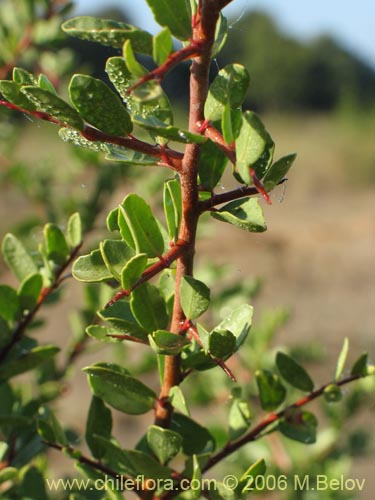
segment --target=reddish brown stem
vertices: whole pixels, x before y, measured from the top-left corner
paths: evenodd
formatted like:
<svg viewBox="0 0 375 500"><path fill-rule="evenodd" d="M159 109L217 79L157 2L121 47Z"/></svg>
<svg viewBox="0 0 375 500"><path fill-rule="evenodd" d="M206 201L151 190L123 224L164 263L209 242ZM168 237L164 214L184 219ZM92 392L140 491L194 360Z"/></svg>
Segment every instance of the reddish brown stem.
<svg viewBox="0 0 375 500"><path fill-rule="evenodd" d="M126 137L118 136L113 136L100 131L90 126L86 125L83 130L78 132L87 140L113 144L145 154L152 156L160 160L157 164L178 171L181 169L181 165L183 154L170 148L166 151L165 147L155 146L131 136ZM56 124L62 127L68 127L68 125L45 112L27 110L6 101L0 100L0 105L23 113L48 122ZM166 152L168 156L168 163L165 164Z"/></svg>
<svg viewBox="0 0 375 500"><path fill-rule="evenodd" d="M146 345L150 345L148 344L150 343L144 340L130 335L122 334L107 334L106 336L108 337L117 339L122 340L126 340Z"/></svg>
<svg viewBox="0 0 375 500"><path fill-rule="evenodd" d="M166 75L170 71L180 63L186 60L198 55L200 51L200 47L198 43L192 40L191 43L179 50L174 52L168 57L166 61L155 69L148 73L142 77L132 86L127 90L127 94L131 93L137 88L141 85L148 81L152 80L156 80L161 81Z"/></svg>
<svg viewBox="0 0 375 500"><path fill-rule="evenodd" d="M234 148L227 144L224 139L222 135L210 122L205 120L205 121L199 123L199 128L202 133L213 142L221 149L234 166L236 162L236 154Z"/></svg>
<svg viewBox="0 0 375 500"><path fill-rule="evenodd" d="M180 300L180 286L183 276L193 274L193 267L195 248L195 242L197 226L200 213L199 209L197 180L198 172L198 164L201 146L197 144L187 144L180 172L182 200L182 217L179 238L186 242L187 247L177 262L174 305L170 331L179 335L181 325L185 319ZM206 0L200 2L194 22L192 42L199 44L200 52L198 56L192 60L190 72L189 132L200 133L198 124L204 121L204 104L207 98L209 81L209 70L211 59L211 52L214 41L216 26L220 11L216 0ZM182 377L180 363L180 356L165 356L163 384L160 393L159 400L168 400L170 389L181 382ZM163 427L169 427L173 412L173 408L169 403L165 405L157 405L155 413L155 424Z"/></svg>
<svg viewBox="0 0 375 500"><path fill-rule="evenodd" d="M167 152L168 158L168 164L164 164L166 151L165 147L152 145L136 138L132 136L125 137L109 135L94 128L87 125L81 133L82 136L88 140L114 144L126 148L158 158L160 161L159 166L166 166L176 171L181 170L181 162L184 154L169 148L168 148Z"/></svg>
<svg viewBox="0 0 375 500"><path fill-rule="evenodd" d="M160 257L159 261L155 263L145 270L137 281L130 290L121 290L115 294L115 296L106 304L105 308L109 307L122 298L130 295L133 290L142 284L148 281L153 277L160 273L163 270L170 267L171 263L175 261L185 250L187 245L183 240L179 239L173 246L170 251L165 254L166 255Z"/></svg>
<svg viewBox="0 0 375 500"><path fill-rule="evenodd" d="M272 203L268 194L260 180L258 178L253 168L250 168L250 174L253 180L255 186L258 191L262 196L268 204L272 204Z"/></svg>
<svg viewBox="0 0 375 500"><path fill-rule="evenodd" d="M361 378L361 375L351 375L337 382L330 382L324 385L307 395L298 400L294 403L279 411L280 412L271 413L265 416L258 425L257 425L241 438L237 441L228 443L222 450L210 458L202 470L202 472L205 472L224 459L245 445L258 439L263 435L264 431L267 431L271 425L280 420L292 410L300 408L311 402L322 395L327 386L331 385L333 383L338 386L343 386Z"/></svg>

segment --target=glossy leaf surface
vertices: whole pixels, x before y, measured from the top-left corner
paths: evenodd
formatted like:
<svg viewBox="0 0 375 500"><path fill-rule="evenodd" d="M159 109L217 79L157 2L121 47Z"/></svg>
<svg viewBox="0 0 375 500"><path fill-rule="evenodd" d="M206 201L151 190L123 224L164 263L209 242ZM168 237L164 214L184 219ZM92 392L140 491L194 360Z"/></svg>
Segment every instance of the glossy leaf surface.
<svg viewBox="0 0 375 500"><path fill-rule="evenodd" d="M111 367L108 368L99 364L90 366L84 369L88 376L89 383L94 394L111 406L127 414L140 414L145 413L152 409L155 402L156 396L153 391L138 380L125 373L115 370Z"/></svg>
<svg viewBox="0 0 375 500"><path fill-rule="evenodd" d="M262 209L257 199L248 197L232 201L216 211L211 211L210 214L213 218L226 222L250 232L264 232L267 228Z"/></svg>

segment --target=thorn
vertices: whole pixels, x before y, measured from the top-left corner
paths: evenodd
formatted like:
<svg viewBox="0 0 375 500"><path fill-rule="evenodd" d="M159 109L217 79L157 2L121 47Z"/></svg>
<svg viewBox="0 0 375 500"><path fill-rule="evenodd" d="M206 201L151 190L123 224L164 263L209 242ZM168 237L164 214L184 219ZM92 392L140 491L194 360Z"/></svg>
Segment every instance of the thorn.
<svg viewBox="0 0 375 500"><path fill-rule="evenodd" d="M272 203L268 194L260 180L257 177L255 171L251 166L250 169L250 174L253 180L254 184L254 185L258 191L265 200L267 204L271 205Z"/></svg>
<svg viewBox="0 0 375 500"><path fill-rule="evenodd" d="M115 294L115 296L103 307L106 309L113 305L113 304L119 300L124 297L128 297L130 295L130 291L126 290L120 290L120 291Z"/></svg>

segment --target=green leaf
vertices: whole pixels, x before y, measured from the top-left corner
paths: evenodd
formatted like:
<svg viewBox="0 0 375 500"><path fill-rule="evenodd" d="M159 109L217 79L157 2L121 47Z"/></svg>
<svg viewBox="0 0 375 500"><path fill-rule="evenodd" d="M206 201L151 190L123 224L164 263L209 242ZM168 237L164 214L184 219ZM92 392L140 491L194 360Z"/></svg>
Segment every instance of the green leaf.
<svg viewBox="0 0 375 500"><path fill-rule="evenodd" d="M207 99L205 103L204 112L205 117L207 120L214 121L220 120L223 113L225 105L229 103L230 108L234 109L241 105L245 97L249 84L250 78L246 68L239 64L230 64L220 70L210 87Z"/></svg>
<svg viewBox="0 0 375 500"><path fill-rule="evenodd" d="M233 490L229 488L226 484L220 482L216 482L215 485L215 490L210 490L210 496L211 500L236 500L239 498L238 497Z"/></svg>
<svg viewBox="0 0 375 500"><path fill-rule="evenodd" d="M78 130L83 130L84 124L82 119L77 112L77 111L64 101L55 95L47 91L35 86L24 86L21 90L35 105L38 111L44 112L51 116L63 124Z"/></svg>
<svg viewBox="0 0 375 500"><path fill-rule="evenodd" d="M242 112L241 108L231 109L228 103L224 108L221 122L221 126L224 139L230 145L239 135L242 124Z"/></svg>
<svg viewBox="0 0 375 500"><path fill-rule="evenodd" d="M296 158L297 154L291 154L277 160L267 171L263 179L263 184L266 191L270 191L283 179L284 179Z"/></svg>
<svg viewBox="0 0 375 500"><path fill-rule="evenodd" d="M243 114L241 130L236 141L236 164L239 173L243 181L247 184L252 184L253 182L249 171L250 167L254 168L256 174L259 179L263 178L269 166L272 161L274 149L274 144L271 138L260 119L255 113L247 111Z"/></svg>
<svg viewBox="0 0 375 500"><path fill-rule="evenodd" d="M61 128L58 133L61 139L65 142L73 144L74 146L78 146L82 148L88 149L97 153L102 151L107 152L107 147L104 143L97 141L91 141L85 138L76 130L69 128Z"/></svg>
<svg viewBox="0 0 375 500"><path fill-rule="evenodd" d="M166 310L165 302L158 288L148 283L144 283L132 291L130 303L131 310L135 318L140 326L150 333L160 329L162 330L166 328L169 319Z"/></svg>
<svg viewBox="0 0 375 500"><path fill-rule="evenodd" d="M158 459L161 464L165 465L177 455L181 449L182 445L182 439L181 435L173 431L159 427L155 425L151 425L148 429L147 434L147 444Z"/></svg>
<svg viewBox="0 0 375 500"><path fill-rule="evenodd" d="M127 300L118 300L111 306L98 312L99 317L109 323L113 327L119 330L117 333L127 334L147 340L147 332L138 325L131 311L130 305Z"/></svg>
<svg viewBox="0 0 375 500"><path fill-rule="evenodd" d="M165 28L153 37L153 58L157 65L163 64L167 59L173 49L173 42L169 28Z"/></svg>
<svg viewBox="0 0 375 500"><path fill-rule="evenodd" d="M363 353L356 361L353 365L352 369L351 370L351 375L358 375L363 377L367 375L368 373L368 353Z"/></svg>
<svg viewBox="0 0 375 500"><path fill-rule="evenodd" d="M241 477L238 482L238 484L235 490L238 495L242 496L242 494L248 495L250 491L256 490L256 483L257 485L256 478L259 476L264 476L266 471L266 465L264 459L260 459L251 465ZM254 487L251 486L254 484Z"/></svg>
<svg viewBox="0 0 375 500"><path fill-rule="evenodd" d="M236 338L237 345L237 349L242 345L248 334L250 330L252 322L253 312L253 307L247 304L244 304L233 309L229 316L222 321L215 329L224 331L227 330L231 332Z"/></svg>
<svg viewBox="0 0 375 500"><path fill-rule="evenodd" d="M121 328L117 328L112 326L89 325L86 329L86 333L91 337L99 341L109 343L117 343L121 341L120 339L114 338L113 339L112 335L119 335L124 334Z"/></svg>
<svg viewBox="0 0 375 500"><path fill-rule="evenodd" d="M25 372L32 370L58 353L59 348L55 346L40 346L32 349L28 352L8 362L4 362L0 368L0 381L3 381Z"/></svg>
<svg viewBox="0 0 375 500"><path fill-rule="evenodd" d="M104 463L115 470L133 477L137 476L137 471L131 462L128 452L120 447L114 439L109 439L100 434L96 434L93 437L99 447L100 445L104 453L102 460Z"/></svg>
<svg viewBox="0 0 375 500"><path fill-rule="evenodd" d="M209 191L214 189L221 179L228 161L226 156L212 141L208 140L202 145L200 158L199 161L199 174L200 184L202 184L203 188Z"/></svg>
<svg viewBox="0 0 375 500"><path fill-rule="evenodd" d="M10 269L15 275L19 281L23 281L27 277L38 272L37 266L20 241L12 234L8 233L4 238L2 245L2 251L4 258L4 260Z"/></svg>
<svg viewBox="0 0 375 500"><path fill-rule="evenodd" d="M339 386L335 384L328 384L324 390L323 395L325 400L329 403L337 402L342 400L343 395L341 390Z"/></svg>
<svg viewBox="0 0 375 500"><path fill-rule="evenodd" d="M44 440L53 443L58 443L63 445L63 446L67 444L67 441L65 433L62 427L58 421L55 415L51 410L46 407L43 407L39 410L37 423L38 427L38 432Z"/></svg>
<svg viewBox="0 0 375 500"><path fill-rule="evenodd" d="M9 448L8 444L5 442L1 441L0 444L0 462L4 462L3 461L6 456L8 452Z"/></svg>
<svg viewBox="0 0 375 500"><path fill-rule="evenodd" d="M306 392L310 392L313 390L314 386L313 382L308 374L304 368L300 365L291 357L282 352L278 352L276 356L276 364L279 371L284 380L294 387Z"/></svg>
<svg viewBox="0 0 375 500"><path fill-rule="evenodd" d="M286 389L282 384L278 375L271 372L267 370L257 370L255 374L258 388L261 405L264 410L268 411L272 411L276 409L285 399L286 395Z"/></svg>
<svg viewBox="0 0 375 500"><path fill-rule="evenodd" d="M147 412L153 408L156 398L156 394L148 387L138 380L124 373L121 373L113 369L98 365L93 365L83 369L88 374L88 380L94 395L101 399L111 406L122 412L129 414L142 414Z"/></svg>
<svg viewBox="0 0 375 500"><path fill-rule="evenodd" d="M110 232L119 231L118 220L118 214L119 210L117 206L116 208L111 210L107 216L106 220L106 224L108 229Z"/></svg>
<svg viewBox="0 0 375 500"><path fill-rule="evenodd" d="M335 381L339 380L344 370L349 348L349 341L347 337L345 337L342 348L339 355L337 362L336 367L334 378Z"/></svg>
<svg viewBox="0 0 375 500"><path fill-rule="evenodd" d="M111 412L105 405L101 399L93 395L91 402L87 418L85 434L86 443L89 447L91 452L95 458L100 459L104 457L106 453L105 447L97 440L95 434L106 438L110 438L112 429L112 417Z"/></svg>
<svg viewBox="0 0 375 500"><path fill-rule="evenodd" d="M128 93L129 88L137 82L138 78L129 71L123 57L112 57L107 60L106 67L106 71L112 83L126 104L128 109L132 116L138 115L146 117L150 115L154 116L163 122L169 124L173 124L173 113L171 105L168 98L162 89L159 83L153 80L144 83L134 92ZM143 68L144 75L148 71Z"/></svg>
<svg viewBox="0 0 375 500"><path fill-rule="evenodd" d="M8 321L15 321L19 316L21 311L19 298L17 294L16 290L7 285L0 285L0 316Z"/></svg>
<svg viewBox="0 0 375 500"><path fill-rule="evenodd" d="M215 358L221 359L230 357L236 350L236 338L230 331L226 330L220 330L214 329L209 336L209 351L211 355Z"/></svg>
<svg viewBox="0 0 375 500"><path fill-rule="evenodd" d="M79 246L82 242L82 223L80 215L77 211L69 218L67 228L67 240L69 245L72 250Z"/></svg>
<svg viewBox="0 0 375 500"><path fill-rule="evenodd" d="M176 432L182 436L182 451L187 455L199 454L208 451L214 451L215 447L214 439L208 430L187 416L178 413L174 413L170 429Z"/></svg>
<svg viewBox="0 0 375 500"><path fill-rule="evenodd" d="M121 162L125 164L141 166L153 166L160 160L152 156L111 144L106 144L104 147L106 154L105 159L112 161L117 161Z"/></svg>
<svg viewBox="0 0 375 500"><path fill-rule="evenodd" d="M278 428L283 435L288 438L305 444L312 444L316 442L316 434L318 422L314 414L309 412L296 410L287 415L284 420L280 421Z"/></svg>
<svg viewBox="0 0 375 500"><path fill-rule="evenodd" d="M210 215L214 218L221 221L226 222L250 232L264 232L267 228L262 209L257 199L255 198L246 197L238 200L235 200L227 204L218 210L210 212Z"/></svg>
<svg viewBox="0 0 375 500"><path fill-rule="evenodd" d="M18 294L21 307L21 309L26 310L32 310L36 306L41 292L43 287L43 279L40 273L36 273L38 274L33 274L25 278L21 283L18 290Z"/></svg>
<svg viewBox="0 0 375 500"><path fill-rule="evenodd" d="M129 194L124 200L120 206L119 215L119 224L121 236L129 246L135 249L137 254L142 253L146 253L150 258L154 257L158 257L162 255L164 250L164 240L157 221L152 212L150 207L142 198L135 194Z"/></svg>
<svg viewBox="0 0 375 500"><path fill-rule="evenodd" d="M122 270L128 261L129 259L133 258L134 254L134 250L127 245L124 241L120 240L103 240L105 241L100 243L100 249L101 255L106 266L116 280L120 282Z"/></svg>
<svg viewBox="0 0 375 500"><path fill-rule="evenodd" d="M67 242L66 241L65 236L62 231L57 225L52 223L47 223L43 229L46 246L47 258L52 261L58 265L64 264L67 260L70 254Z"/></svg>
<svg viewBox="0 0 375 500"><path fill-rule="evenodd" d="M188 4L186 0L174 0L172 3L168 0L146 0L153 13L155 19L158 24L169 29L173 36L180 40L188 40L192 35L191 26L191 22Z"/></svg>
<svg viewBox="0 0 375 500"><path fill-rule="evenodd" d="M226 18L221 12L219 18L216 28L215 35L215 39L212 50L212 57L215 57L221 50L225 44L227 39L228 31L228 23Z"/></svg>
<svg viewBox="0 0 375 500"><path fill-rule="evenodd" d="M21 91L23 84L11 81L4 80L0 80L0 92L6 100L7 100L11 103L22 108L26 110L33 111L37 108L36 107L33 102L30 101Z"/></svg>
<svg viewBox="0 0 375 500"><path fill-rule="evenodd" d="M202 315L208 308L210 300L210 289L202 282L190 276L184 276L181 282L180 292L181 296L181 305L184 313L187 319L195 319Z"/></svg>
<svg viewBox="0 0 375 500"><path fill-rule="evenodd" d="M251 413L250 409L249 404L246 400L238 398L234 398L231 405L229 415L229 435L231 441L235 440L245 433L248 429L250 425L251 421Z"/></svg>
<svg viewBox="0 0 375 500"><path fill-rule="evenodd" d="M42 74L40 74L38 79L38 83L37 83L40 88L49 92L55 95L57 95L56 89L55 88L51 81L50 81L46 75Z"/></svg>
<svg viewBox="0 0 375 500"><path fill-rule="evenodd" d="M72 273L75 278L80 281L91 283L106 281L112 279L112 273L108 269L105 264L100 250L93 250L90 254L79 257L73 264Z"/></svg>
<svg viewBox="0 0 375 500"><path fill-rule="evenodd" d="M154 116L150 116L144 117L136 114L133 119L133 123L145 129L155 136L162 137L166 139L186 144L189 143L203 144L207 141L206 137L202 135L193 133L165 123Z"/></svg>
<svg viewBox="0 0 375 500"><path fill-rule="evenodd" d="M16 67L14 67L13 70L12 75L14 82L24 85L35 85L37 82L36 78L31 73L26 70L22 68Z"/></svg>
<svg viewBox="0 0 375 500"><path fill-rule="evenodd" d="M150 342L153 349L157 354L168 355L175 355L179 353L184 347L191 342L185 338L165 330L156 330L153 334L149 336Z"/></svg>
<svg viewBox="0 0 375 500"><path fill-rule="evenodd" d="M173 179L165 182L164 185L164 194L163 199L165 218L166 218L169 234L172 240L176 242L178 237L182 214L182 209L181 186L177 179Z"/></svg>
<svg viewBox="0 0 375 500"><path fill-rule="evenodd" d="M135 284L138 280L146 268L148 259L145 253L140 254L136 255L128 261L124 267L121 272L121 284L122 288L126 290L130 290Z"/></svg>
<svg viewBox="0 0 375 500"><path fill-rule="evenodd" d="M46 482L41 472L36 468L36 467L32 466L27 469L22 478L22 482L19 486L20 498L26 498L29 500L49 500L46 491Z"/></svg>
<svg viewBox="0 0 375 500"><path fill-rule="evenodd" d="M139 476L143 476L146 478L157 480L169 479L171 476L171 470L164 466L160 464L152 457L148 454L138 450L124 450L126 455L132 466L137 473L137 477Z"/></svg>
<svg viewBox="0 0 375 500"><path fill-rule="evenodd" d="M190 489L191 496L193 499L197 499L201 498L201 493L202 487L200 486L202 483L202 475L201 468L198 457L194 454L191 460L191 485L190 483L191 488ZM192 485L194 485L193 489Z"/></svg>
<svg viewBox="0 0 375 500"><path fill-rule="evenodd" d="M0 472L0 485L9 481L15 481L18 475L19 475L19 471L17 468L13 467L4 467Z"/></svg>
<svg viewBox="0 0 375 500"><path fill-rule="evenodd" d="M63 24L62 28L67 34L81 39L99 43L103 45L110 46L116 48L121 48L126 41L130 40L135 51L148 55L152 55L152 35L145 31L125 23L106 19L101 19L89 16L80 16L70 19Z"/></svg>
<svg viewBox="0 0 375 500"><path fill-rule="evenodd" d="M123 47L123 55L125 59L125 63L129 72L135 77L139 79L143 76L148 72L138 61L135 56L132 45L130 41L126 41Z"/></svg>
<svg viewBox="0 0 375 500"><path fill-rule="evenodd" d="M170 389L169 394L169 400L173 407L177 410L183 414L187 416L190 416L190 412L188 406L187 406L185 398L181 389L179 386L174 386Z"/></svg>
<svg viewBox="0 0 375 500"><path fill-rule="evenodd" d="M129 134L132 130L132 124L129 113L123 105L120 98L103 82L90 76L79 74L75 74L71 80L69 87L69 91L70 99L81 116L89 123L107 134L120 136Z"/></svg>

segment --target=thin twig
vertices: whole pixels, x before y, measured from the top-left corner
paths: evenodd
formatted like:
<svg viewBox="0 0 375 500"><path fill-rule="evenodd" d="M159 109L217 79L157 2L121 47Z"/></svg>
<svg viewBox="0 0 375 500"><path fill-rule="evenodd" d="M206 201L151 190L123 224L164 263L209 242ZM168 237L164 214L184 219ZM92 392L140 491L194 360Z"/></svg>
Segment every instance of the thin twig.
<svg viewBox="0 0 375 500"><path fill-rule="evenodd" d="M127 90L127 94L130 94L138 87L148 81L153 80L161 81L166 75L170 71L180 63L195 56L199 55L200 51L200 44L192 40L191 43L177 51L176 51L169 55L166 61L155 69L146 74L142 77L132 86Z"/></svg>
<svg viewBox="0 0 375 500"><path fill-rule="evenodd" d="M158 165L172 169L178 172L181 168L181 162L183 157L182 153L169 148L153 145L138 139L132 136L123 137L110 135L100 131L90 126L86 125L83 130L78 131L86 140L113 144L135 151L155 157L159 160ZM0 100L0 105L29 115L41 120L56 124L65 128L69 128L68 124L52 116L45 112L27 110L4 100ZM165 163L166 155L168 158L168 163Z"/></svg>
<svg viewBox="0 0 375 500"><path fill-rule="evenodd" d="M33 320L38 311L49 295L59 287L63 281L61 278L64 272L73 261L77 255L82 245L82 243L74 248L68 260L57 270L53 284L49 287L42 289L37 303L33 309L25 316L24 316L15 329L9 341L0 351L0 363L4 360L10 351L19 341L22 337L25 330Z"/></svg>
<svg viewBox="0 0 375 500"><path fill-rule="evenodd" d="M224 448L210 458L201 471L205 472L243 446L258 439L264 435L264 431L267 431L272 424L279 421L291 410L302 407L319 397L329 385L333 383L338 386L343 386L361 378L361 375L351 375L341 380L324 384L324 385L307 395L296 401L296 402L277 412L269 414L261 420L262 421L241 438L236 441L228 443Z"/></svg>
<svg viewBox="0 0 375 500"><path fill-rule="evenodd" d="M114 297L105 305L105 309L109 307L119 300L124 297L128 297L135 288L148 281L153 277L160 273L161 271L170 267L171 263L180 257L186 249L186 242L179 239L167 253L159 258L159 261L158 261L145 270L135 284L128 290L123 289L116 293Z"/></svg>
<svg viewBox="0 0 375 500"><path fill-rule="evenodd" d="M210 210L218 205L248 196L255 196L260 194L257 188L253 186L241 186L241 187L222 193L218 194L214 194L209 198L207 200L203 200L199 202L200 209L201 213ZM280 180L277 185L281 185L287 181L287 178Z"/></svg>
<svg viewBox="0 0 375 500"><path fill-rule="evenodd" d="M197 176L198 176L198 164L202 145L196 144L187 144L185 150L180 172L182 203L182 214L179 238L186 242L187 246L185 250L177 261L173 310L170 331L178 335L185 318L180 299L180 287L183 276L193 276L195 244L199 215ZM198 123L204 121L204 104L207 98L209 82L209 69L211 61L211 53L215 38L215 31L220 12L220 8L215 1L206 0L199 3L193 26L192 43L198 43L200 47L200 54L193 59L190 70L189 132L200 133ZM180 384L182 379L180 355L165 355L163 381L158 401L167 401L167 404L157 406L155 410L155 424L165 428L170 426L173 413L173 407L168 401L169 392L172 387Z"/></svg>

